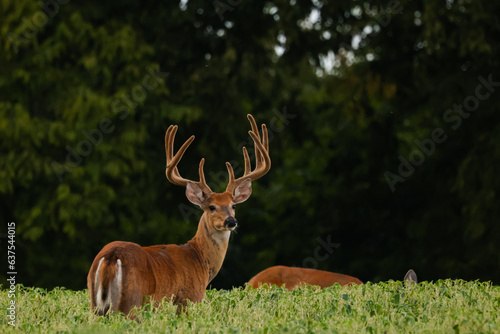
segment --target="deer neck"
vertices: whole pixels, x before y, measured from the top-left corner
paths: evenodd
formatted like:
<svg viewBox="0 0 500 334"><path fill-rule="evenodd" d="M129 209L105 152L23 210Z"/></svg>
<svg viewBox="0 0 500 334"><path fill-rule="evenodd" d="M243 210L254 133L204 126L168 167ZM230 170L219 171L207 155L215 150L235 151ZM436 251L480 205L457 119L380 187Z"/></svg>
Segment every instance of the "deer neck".
<svg viewBox="0 0 500 334"><path fill-rule="evenodd" d="M208 274L208 280L207 285L218 273L223 263L227 250L231 231L219 231L209 225L207 215L204 213L201 217L196 235L188 242L194 249L197 253L202 267Z"/></svg>

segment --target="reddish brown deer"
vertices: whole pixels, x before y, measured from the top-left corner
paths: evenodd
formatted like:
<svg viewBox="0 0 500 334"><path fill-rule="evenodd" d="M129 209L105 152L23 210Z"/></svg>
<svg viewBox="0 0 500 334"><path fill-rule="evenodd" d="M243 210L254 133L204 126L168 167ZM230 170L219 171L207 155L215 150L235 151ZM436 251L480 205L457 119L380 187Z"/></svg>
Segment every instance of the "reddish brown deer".
<svg viewBox="0 0 500 334"><path fill-rule="evenodd" d="M269 286L276 285L280 287L284 285L286 289L290 290L294 289L302 284L316 285L324 288L332 285L338 283L343 286L349 284L363 284L363 282L357 278L351 276L320 270L304 268L281 266L273 266L262 271L250 279L248 283L254 288L257 288L265 284Z"/></svg>
<svg viewBox="0 0 500 334"><path fill-rule="evenodd" d="M357 278L348 275L313 269L282 266L273 266L262 271L250 279L248 283L250 285L254 288L257 288L265 284L269 286L276 285L280 287L284 286L287 290L292 290L301 285L306 284L319 286L322 288L328 287L338 283L342 286L346 285L363 284L363 282ZM404 277L404 281L416 283L418 282L416 273L411 268Z"/></svg>
<svg viewBox="0 0 500 334"><path fill-rule="evenodd" d="M196 235L184 245L159 245L144 247L132 242L116 241L107 244L96 256L88 274L87 283L92 309L102 316L109 311L120 311L127 314L135 307L139 308L143 303L151 301L159 302L165 297L172 300L179 305L185 305L187 300L198 303L204 298L206 288L219 271L225 257L231 232L238 226L235 217L235 205L248 199L251 194L251 182L265 175L271 166L267 128L262 124L262 141L259 134L259 130L252 116L248 115L252 130L248 132L253 140L255 147L256 166L252 172L250 160L247 150L243 147L245 167L244 175L236 180L231 164L225 162L229 175L229 182L224 193L214 193L206 183L203 170L204 158L199 165L199 181L195 182L181 177L177 166L189 145L193 142L194 136L190 137L174 156L174 140L178 126L169 126L165 136L166 162L166 177L173 184L186 187L186 195L189 201L201 207L204 211L198 224Z"/></svg>

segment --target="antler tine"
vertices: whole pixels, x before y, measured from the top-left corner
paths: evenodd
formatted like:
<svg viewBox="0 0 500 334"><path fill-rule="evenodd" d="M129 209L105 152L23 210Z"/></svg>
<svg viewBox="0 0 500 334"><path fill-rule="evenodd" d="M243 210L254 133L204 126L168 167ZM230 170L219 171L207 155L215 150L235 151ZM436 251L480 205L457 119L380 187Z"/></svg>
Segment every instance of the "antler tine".
<svg viewBox="0 0 500 334"><path fill-rule="evenodd" d="M246 147L243 147L242 149L244 157L245 167L244 171L244 175L247 175L251 170L251 165L250 160Z"/></svg>
<svg viewBox="0 0 500 334"><path fill-rule="evenodd" d="M228 162L226 162L226 166L228 171L229 177L229 184L233 183L235 180L234 171L231 164Z"/></svg>
<svg viewBox="0 0 500 334"><path fill-rule="evenodd" d="M172 153L170 148L170 144L171 140L170 141L171 133L174 132L175 132L177 126L171 125L170 125L166 132L165 137L165 144L166 158L166 162L167 166L169 162L173 158Z"/></svg>
<svg viewBox="0 0 500 334"><path fill-rule="evenodd" d="M265 157L262 149L263 147L267 153L269 150L269 145L267 128L265 124L262 124L263 141L260 140L260 136L256 133L258 140L259 143L262 143L262 147L257 146L255 139L253 139L254 141L254 145L256 146L256 150L257 152L257 147L259 147L258 151L258 156L256 153L256 169L258 169L262 168L262 163L265 163Z"/></svg>
<svg viewBox="0 0 500 334"><path fill-rule="evenodd" d="M267 152L269 152L269 142L268 137L267 126L264 124L262 124L263 140L263 144Z"/></svg>
<svg viewBox="0 0 500 334"><path fill-rule="evenodd" d="M256 166L255 170L248 175L254 174L258 176L253 176L252 180L256 180L264 175L269 171L271 166L271 162L268 150L267 151L257 135L251 131L248 132L251 136L253 140L256 147L255 146L256 151L258 149L261 153L262 160L258 167ZM265 135L266 137L267 135L267 130Z"/></svg>
<svg viewBox="0 0 500 334"><path fill-rule="evenodd" d="M177 166L190 144L194 141L195 137L194 135L189 138L186 141L175 155L173 154L174 150L174 141L178 126L171 125L167 130L165 137L166 163L167 163L166 170L166 176L168 180L172 183L176 185L182 186L186 186L188 182L192 182L198 184L202 188L204 192L208 193L212 192L206 183L203 170L204 158L201 159L199 167L199 173L200 181L196 182L182 177L179 172Z"/></svg>
<svg viewBox="0 0 500 334"><path fill-rule="evenodd" d="M259 133L258 129L259 130L255 120L251 114L249 114L248 113L247 118L250 122L251 126L251 132L252 130L257 136L260 142L260 137Z"/></svg>
<svg viewBox="0 0 500 334"><path fill-rule="evenodd" d="M205 194L209 194L213 192L212 191L210 188L206 183L203 168L205 160L206 159L202 158L199 165L199 173L200 181L198 182L194 182L197 184L202 188L202 190Z"/></svg>
<svg viewBox="0 0 500 334"><path fill-rule="evenodd" d="M255 120L251 114L248 114L247 117L251 125L251 131L255 133L257 135L258 139L259 143L261 139L260 138L258 127ZM259 150L255 149L255 151L256 165L259 166L262 159L261 153Z"/></svg>
<svg viewBox="0 0 500 334"><path fill-rule="evenodd" d="M226 191L229 192L233 192L236 187L242 182L247 179L253 181L265 175L270 170L271 164L271 160L269 154L269 146L267 128L264 123L262 126L263 136L263 143L261 140L257 126L253 117L249 114L248 116L252 129L249 133L252 138L255 147L256 165L255 169L251 172L251 165L247 150L243 146L243 152L245 163L245 171L243 176L235 180L233 170L230 164L226 163L229 175L229 182Z"/></svg>
<svg viewBox="0 0 500 334"><path fill-rule="evenodd" d="M178 126L171 125L167 130L166 134L165 135L165 140L166 162L166 166L168 167L173 159L173 139L175 136ZM178 171L176 174L176 168L172 168L172 172L174 175L178 175ZM167 173L167 169L166 172L167 178L169 178L169 176Z"/></svg>

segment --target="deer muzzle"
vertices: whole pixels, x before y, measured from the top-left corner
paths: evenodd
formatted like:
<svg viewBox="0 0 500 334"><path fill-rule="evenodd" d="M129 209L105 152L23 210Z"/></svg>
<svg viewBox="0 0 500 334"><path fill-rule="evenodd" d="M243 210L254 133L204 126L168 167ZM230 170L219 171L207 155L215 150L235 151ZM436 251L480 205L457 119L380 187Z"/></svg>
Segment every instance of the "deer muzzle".
<svg viewBox="0 0 500 334"><path fill-rule="evenodd" d="M224 225L227 229L228 228L232 229L236 227L238 223L236 219L234 217L230 216L224 221Z"/></svg>

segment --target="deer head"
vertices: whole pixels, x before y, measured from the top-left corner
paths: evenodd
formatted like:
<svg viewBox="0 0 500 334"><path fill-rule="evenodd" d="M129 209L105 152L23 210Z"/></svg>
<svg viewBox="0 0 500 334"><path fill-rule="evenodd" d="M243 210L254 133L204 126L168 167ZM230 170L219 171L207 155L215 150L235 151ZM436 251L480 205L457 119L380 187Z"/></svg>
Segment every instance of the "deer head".
<svg viewBox="0 0 500 334"><path fill-rule="evenodd" d="M242 177L235 179L234 171L230 163L226 161L226 165L229 175L229 182L226 189L223 193L214 193L206 183L203 168L204 162L204 158L201 159L199 166L199 181L194 181L183 178L179 173L177 166L186 150L193 141L195 137L191 136L181 147L178 152L174 155L174 139L178 126L170 126L167 131L165 138L166 160L167 164L166 171L166 177L172 183L177 185L186 187L186 196L190 202L199 206L204 211L202 219L206 221L207 227L220 232L231 231L235 229L238 223L235 217L235 205L243 202L248 199L252 191L251 182L263 176L270 170L271 164L269 153L269 145L267 129L264 123L262 126L262 141L259 134L259 130L253 117L250 114L246 116L250 122L252 130L249 133L253 140L255 147L256 167L252 170L249 156L245 147L243 147L243 152L245 164L245 170Z"/></svg>

